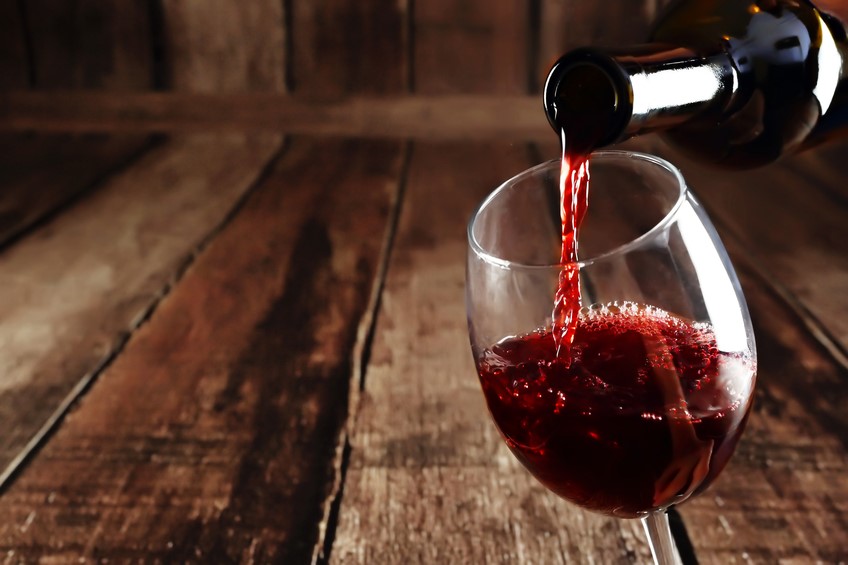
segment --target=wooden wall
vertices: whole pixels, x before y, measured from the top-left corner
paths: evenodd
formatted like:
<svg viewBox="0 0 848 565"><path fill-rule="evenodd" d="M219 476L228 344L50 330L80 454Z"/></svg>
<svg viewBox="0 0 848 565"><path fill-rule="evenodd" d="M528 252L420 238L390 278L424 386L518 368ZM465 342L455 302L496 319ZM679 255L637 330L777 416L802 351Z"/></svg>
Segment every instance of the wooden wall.
<svg viewBox="0 0 848 565"><path fill-rule="evenodd" d="M647 36L651 20L666 0L617 0L602 3L573 0L529 0L525 2L494 3L477 0L257 0L245 3L238 0L71 0L66 2L7 0L0 9L0 92L5 92L0 109L0 129L91 132L249 130L387 137L546 139L550 135L545 120L540 118L538 94L551 64L565 50L585 44L618 44L642 41ZM454 116L464 115L460 125Z"/></svg>
<svg viewBox="0 0 848 565"><path fill-rule="evenodd" d="M5 1L0 8L0 86L4 89L93 89L113 91L167 90L201 92L267 91L329 97L352 93L385 94L412 92L427 94L521 94L538 92L548 66L561 51L583 44L634 42L645 38L651 18L663 0L619 0L615 2L589 2L574 0L529 0L525 2L485 2L481 0L315 0L129 0Z"/></svg>

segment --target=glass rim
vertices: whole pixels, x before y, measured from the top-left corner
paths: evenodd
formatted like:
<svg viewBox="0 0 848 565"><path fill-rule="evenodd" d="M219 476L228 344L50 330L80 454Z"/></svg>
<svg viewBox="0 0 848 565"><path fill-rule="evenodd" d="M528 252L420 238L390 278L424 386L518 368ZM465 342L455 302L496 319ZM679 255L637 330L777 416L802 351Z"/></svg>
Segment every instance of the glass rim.
<svg viewBox="0 0 848 565"><path fill-rule="evenodd" d="M678 168L665 159L651 154L625 150L603 150L591 153L590 160L597 158L624 158L640 160L665 169L673 175L677 182L679 189L678 197L665 215L649 229L637 237L609 250L589 258L577 260L576 265L581 269L611 256L621 254L642 245L671 223L689 194L689 189L682 174ZM514 268L533 269L561 269L562 263L538 264L523 263L500 258L485 250L474 235L473 228L481 212L497 198L500 193L513 184L541 170L554 166L559 167L562 162L558 159L553 159L533 166L515 175L501 184L482 200L475 208L467 224L467 237L470 247L477 257L493 265L506 269Z"/></svg>

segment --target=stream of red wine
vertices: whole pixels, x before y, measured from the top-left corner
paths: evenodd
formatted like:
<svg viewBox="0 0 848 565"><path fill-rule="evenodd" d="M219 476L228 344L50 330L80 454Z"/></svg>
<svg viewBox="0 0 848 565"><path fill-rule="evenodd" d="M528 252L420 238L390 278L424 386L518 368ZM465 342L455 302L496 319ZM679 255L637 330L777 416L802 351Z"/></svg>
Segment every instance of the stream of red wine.
<svg viewBox="0 0 848 565"><path fill-rule="evenodd" d="M560 178L562 236L559 280L555 294L552 318L553 337L557 348L557 356L568 362L578 320L577 315L581 307L581 297L578 262L578 229L587 210L590 178L588 152L568 150L572 147L566 138L566 131L562 129L562 156Z"/></svg>

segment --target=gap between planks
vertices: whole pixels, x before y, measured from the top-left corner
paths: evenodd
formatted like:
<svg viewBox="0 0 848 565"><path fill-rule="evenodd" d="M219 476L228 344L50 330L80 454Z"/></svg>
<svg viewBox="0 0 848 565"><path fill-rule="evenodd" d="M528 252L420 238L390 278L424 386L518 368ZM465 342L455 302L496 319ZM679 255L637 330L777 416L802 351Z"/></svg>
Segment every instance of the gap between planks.
<svg viewBox="0 0 848 565"><path fill-rule="evenodd" d="M283 140L278 148L260 170L256 177L220 222L190 251L185 259L147 307L131 322L129 329L121 334L110 349L90 372L83 375L39 429L0 474L0 495L5 492L57 429L75 403L79 401L116 359L124 349L134 333L148 321L157 308L173 289L196 259L240 211L250 196L270 173L274 165L285 152L288 146L287 140ZM105 175L94 184L100 184L106 179ZM127 160L123 169L135 160ZM111 172L113 176L120 168ZM140 157L143 151L135 157Z"/></svg>
<svg viewBox="0 0 848 565"><path fill-rule="evenodd" d="M359 324L352 354L352 368L346 421L338 440L332 466L334 481L331 489L323 503L323 517L318 526L319 530L311 561L312 565L326 565L329 561L335 536L344 490L351 450L350 437L356 425L361 394L365 387L366 374L377 323L379 309L392 254L405 194L413 148L412 142L408 140L404 143L399 176L392 198L388 221L383 236L377 272L373 281L367 307Z"/></svg>

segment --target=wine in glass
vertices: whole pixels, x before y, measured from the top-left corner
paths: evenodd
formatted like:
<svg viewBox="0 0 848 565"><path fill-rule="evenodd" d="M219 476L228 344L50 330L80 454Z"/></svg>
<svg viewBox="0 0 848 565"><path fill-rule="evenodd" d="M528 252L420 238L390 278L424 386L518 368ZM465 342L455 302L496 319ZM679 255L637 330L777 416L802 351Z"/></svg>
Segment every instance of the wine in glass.
<svg viewBox="0 0 848 565"><path fill-rule="evenodd" d="M747 307L732 265L709 219L675 167L658 157L623 151L600 151L591 155L591 202L579 232L580 259L568 268L577 269L581 302L567 352L560 351L561 334L552 320L552 302L561 274L560 162L552 161L527 170L503 184L478 207L469 224L466 298L472 351L489 411L512 453L547 489L584 508L616 517L643 519L656 563L674 563L673 547L665 510L703 491L714 481L732 455L749 413L756 369L755 343Z"/></svg>

